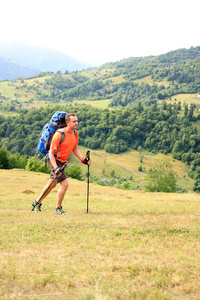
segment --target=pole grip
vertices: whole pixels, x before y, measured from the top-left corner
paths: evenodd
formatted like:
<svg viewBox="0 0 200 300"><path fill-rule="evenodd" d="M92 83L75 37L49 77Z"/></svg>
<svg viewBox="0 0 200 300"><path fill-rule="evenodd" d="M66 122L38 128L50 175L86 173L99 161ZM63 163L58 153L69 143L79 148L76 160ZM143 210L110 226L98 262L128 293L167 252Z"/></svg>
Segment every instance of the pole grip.
<svg viewBox="0 0 200 300"><path fill-rule="evenodd" d="M86 153L86 157L90 160L90 151L89 149Z"/></svg>

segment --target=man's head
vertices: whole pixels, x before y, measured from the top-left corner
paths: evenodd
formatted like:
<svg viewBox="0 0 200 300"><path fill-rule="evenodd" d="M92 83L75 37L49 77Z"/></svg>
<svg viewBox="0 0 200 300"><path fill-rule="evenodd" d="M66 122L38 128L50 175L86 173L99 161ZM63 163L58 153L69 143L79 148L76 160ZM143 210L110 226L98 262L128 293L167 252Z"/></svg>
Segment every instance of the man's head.
<svg viewBox="0 0 200 300"><path fill-rule="evenodd" d="M77 129L78 124L78 120L75 114L74 113L70 113L65 116L65 120L67 127L68 127L73 130Z"/></svg>

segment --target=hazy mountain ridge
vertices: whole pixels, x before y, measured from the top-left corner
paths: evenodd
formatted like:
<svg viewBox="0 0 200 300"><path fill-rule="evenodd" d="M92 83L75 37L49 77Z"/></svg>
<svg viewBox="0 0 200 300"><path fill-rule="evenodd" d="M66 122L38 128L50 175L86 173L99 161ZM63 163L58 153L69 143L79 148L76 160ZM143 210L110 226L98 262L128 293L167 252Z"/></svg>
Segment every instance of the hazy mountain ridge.
<svg viewBox="0 0 200 300"><path fill-rule="evenodd" d="M79 71L89 66L80 63L75 60L69 56L65 54L55 50L27 45L17 44L5 45L7 44L0 44L0 57L2 57L10 62L9 65L1 64L0 67L1 72L0 79L12 79L21 76L25 77L29 76L34 75L41 72L55 72L60 71L64 73L66 70L70 72L75 71ZM10 72L6 71L9 66L11 68ZM24 68L22 72L22 65L24 65ZM27 68L27 73L26 75L25 68ZM12 65L13 62L16 65Z"/></svg>
<svg viewBox="0 0 200 300"><path fill-rule="evenodd" d="M3 57L0 57L0 80L6 80L4 79L11 80L18 77L28 77L40 73L40 70L37 70L26 66L13 60L8 59Z"/></svg>

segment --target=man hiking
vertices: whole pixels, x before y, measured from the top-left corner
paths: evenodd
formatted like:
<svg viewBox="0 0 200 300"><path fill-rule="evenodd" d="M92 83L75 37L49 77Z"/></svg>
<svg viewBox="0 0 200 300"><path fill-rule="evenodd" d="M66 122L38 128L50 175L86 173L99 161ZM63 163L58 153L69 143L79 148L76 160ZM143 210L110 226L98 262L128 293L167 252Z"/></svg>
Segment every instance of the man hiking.
<svg viewBox="0 0 200 300"><path fill-rule="evenodd" d="M65 136L63 141L61 144L62 135L60 131L55 132L52 139L48 156L48 162L51 172L50 177L48 183L44 187L40 195L36 200L32 202L33 210L37 212L41 212L42 201L51 191L59 182L60 186L57 193L57 206L55 210L55 214L66 214L62 209L62 203L66 192L68 187L68 180L64 171L64 167L72 151L79 159L83 163L89 166L91 165L91 161L88 157L84 158L78 148L78 132L76 131L78 124L78 120L76 114L67 114L65 117L66 127L63 128Z"/></svg>

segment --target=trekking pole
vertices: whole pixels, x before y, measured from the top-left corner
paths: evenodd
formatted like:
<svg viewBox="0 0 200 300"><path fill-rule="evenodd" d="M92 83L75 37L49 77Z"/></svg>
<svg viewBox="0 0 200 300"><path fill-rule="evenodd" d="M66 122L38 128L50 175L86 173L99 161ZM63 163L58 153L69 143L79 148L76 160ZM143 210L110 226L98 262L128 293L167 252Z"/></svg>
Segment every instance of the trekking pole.
<svg viewBox="0 0 200 300"><path fill-rule="evenodd" d="M90 177L89 179L90 175L89 170L89 166L88 164L88 168L87 181L87 212L88 214L89 202L89 181ZM90 151L88 150L86 154L86 159L87 157L89 162L90 158Z"/></svg>
<svg viewBox="0 0 200 300"><path fill-rule="evenodd" d="M52 186L56 179L56 176L54 179L44 192L41 196L37 202L40 203L41 200L50 188ZM60 171L64 170L64 168L65 168L67 164L65 163L62 167L61 169L60 167ZM32 211L34 211L34 207L33 206Z"/></svg>

